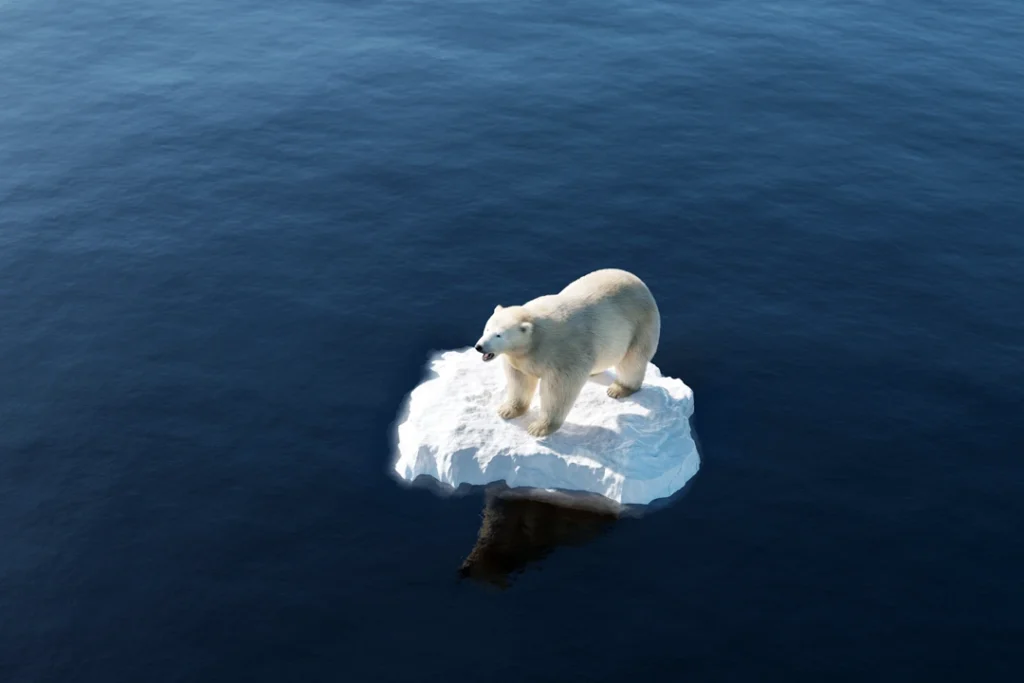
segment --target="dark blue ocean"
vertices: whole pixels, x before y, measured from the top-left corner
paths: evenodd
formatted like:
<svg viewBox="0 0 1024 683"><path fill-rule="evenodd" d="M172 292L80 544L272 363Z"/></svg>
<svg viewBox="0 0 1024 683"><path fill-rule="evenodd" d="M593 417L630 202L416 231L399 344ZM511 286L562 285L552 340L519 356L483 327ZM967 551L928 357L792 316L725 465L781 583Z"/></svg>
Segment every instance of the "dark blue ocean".
<svg viewBox="0 0 1024 683"><path fill-rule="evenodd" d="M610 0L603 2L371 0L0 0L0 681L7 683L754 681L1018 681L1024 666L1024 7L1020 0ZM556 291L585 272L607 266L636 271L657 296L664 324L656 365L693 387L703 467L683 496L653 513L618 520L475 491L451 498L391 478L392 425L431 352L473 344L492 308Z"/></svg>

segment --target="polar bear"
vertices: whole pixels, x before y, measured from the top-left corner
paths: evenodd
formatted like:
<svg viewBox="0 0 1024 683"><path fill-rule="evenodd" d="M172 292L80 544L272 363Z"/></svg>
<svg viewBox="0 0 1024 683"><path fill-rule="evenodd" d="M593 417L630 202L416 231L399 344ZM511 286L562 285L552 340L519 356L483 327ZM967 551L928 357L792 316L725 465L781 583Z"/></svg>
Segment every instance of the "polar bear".
<svg viewBox="0 0 1024 683"><path fill-rule="evenodd" d="M535 437L543 437L559 429L589 376L614 367L617 379L606 391L611 398L624 398L640 389L649 362L656 352L660 335L660 313L651 292L637 276L619 269L602 269L579 278L555 295L541 296L521 306L496 307L475 347L487 362L502 354L507 382L507 397L497 411L502 418L511 419L525 414L540 381L541 416L528 426L528 432Z"/></svg>

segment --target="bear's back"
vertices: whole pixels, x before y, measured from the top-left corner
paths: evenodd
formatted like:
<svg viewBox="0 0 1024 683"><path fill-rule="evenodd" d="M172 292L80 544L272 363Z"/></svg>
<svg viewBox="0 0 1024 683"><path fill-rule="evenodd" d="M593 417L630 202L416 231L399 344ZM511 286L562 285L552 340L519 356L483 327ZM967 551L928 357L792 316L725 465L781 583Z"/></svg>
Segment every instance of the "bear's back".
<svg viewBox="0 0 1024 683"><path fill-rule="evenodd" d="M639 326L649 326L658 320L658 311L652 296L644 283L633 274L618 269L606 269L593 272L574 281L557 294L539 297L524 305L534 318L538 340L536 361L561 366L573 362L573 358L593 365L593 370L599 371L615 365L620 360L632 341Z"/></svg>

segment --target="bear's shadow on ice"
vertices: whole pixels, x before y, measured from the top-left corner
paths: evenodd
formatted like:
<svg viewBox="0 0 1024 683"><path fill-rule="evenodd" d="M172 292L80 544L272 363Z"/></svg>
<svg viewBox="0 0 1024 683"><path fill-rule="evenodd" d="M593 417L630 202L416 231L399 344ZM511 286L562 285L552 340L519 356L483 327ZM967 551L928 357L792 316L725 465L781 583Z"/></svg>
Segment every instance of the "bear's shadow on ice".
<svg viewBox="0 0 1024 683"><path fill-rule="evenodd" d="M572 422L573 414L571 410L566 421L559 430L541 440L544 446L561 455L570 455L578 453L582 443L594 456L604 460L613 460L618 446L652 432L652 423L649 415L631 413L616 416L616 429L595 425L583 425ZM645 384L639 391L623 399L606 397L606 401L619 401L637 404L651 413L661 412L674 401L668 391L661 387ZM529 412L515 421L525 430L526 426L540 414L538 406L535 401ZM604 386L610 386L616 377L611 372L607 371L590 377L589 381Z"/></svg>
<svg viewBox="0 0 1024 683"><path fill-rule="evenodd" d="M595 508L572 507L534 498L527 495L519 495L507 490L488 490L477 542L458 570L460 577L486 583L502 589L509 587L512 577L562 546L579 546L591 541L608 531L619 517L614 511Z"/></svg>

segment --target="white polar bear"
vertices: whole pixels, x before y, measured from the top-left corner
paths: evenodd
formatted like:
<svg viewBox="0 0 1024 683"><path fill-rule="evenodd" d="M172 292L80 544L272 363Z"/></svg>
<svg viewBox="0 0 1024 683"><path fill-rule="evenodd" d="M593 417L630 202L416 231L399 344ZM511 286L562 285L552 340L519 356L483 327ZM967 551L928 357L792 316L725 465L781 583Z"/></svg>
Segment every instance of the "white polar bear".
<svg viewBox="0 0 1024 683"><path fill-rule="evenodd" d="M606 392L613 398L624 398L640 389L649 362L656 352L660 335L660 314L654 299L646 285L636 276L623 270L604 269L590 273L569 284L558 294L539 297L521 306L497 306L475 348L487 362L502 353L507 381L507 398L497 411L502 418L511 419L526 413L540 380L541 417L528 426L528 432L535 437L547 436L560 428L589 376L615 366L616 380Z"/></svg>

